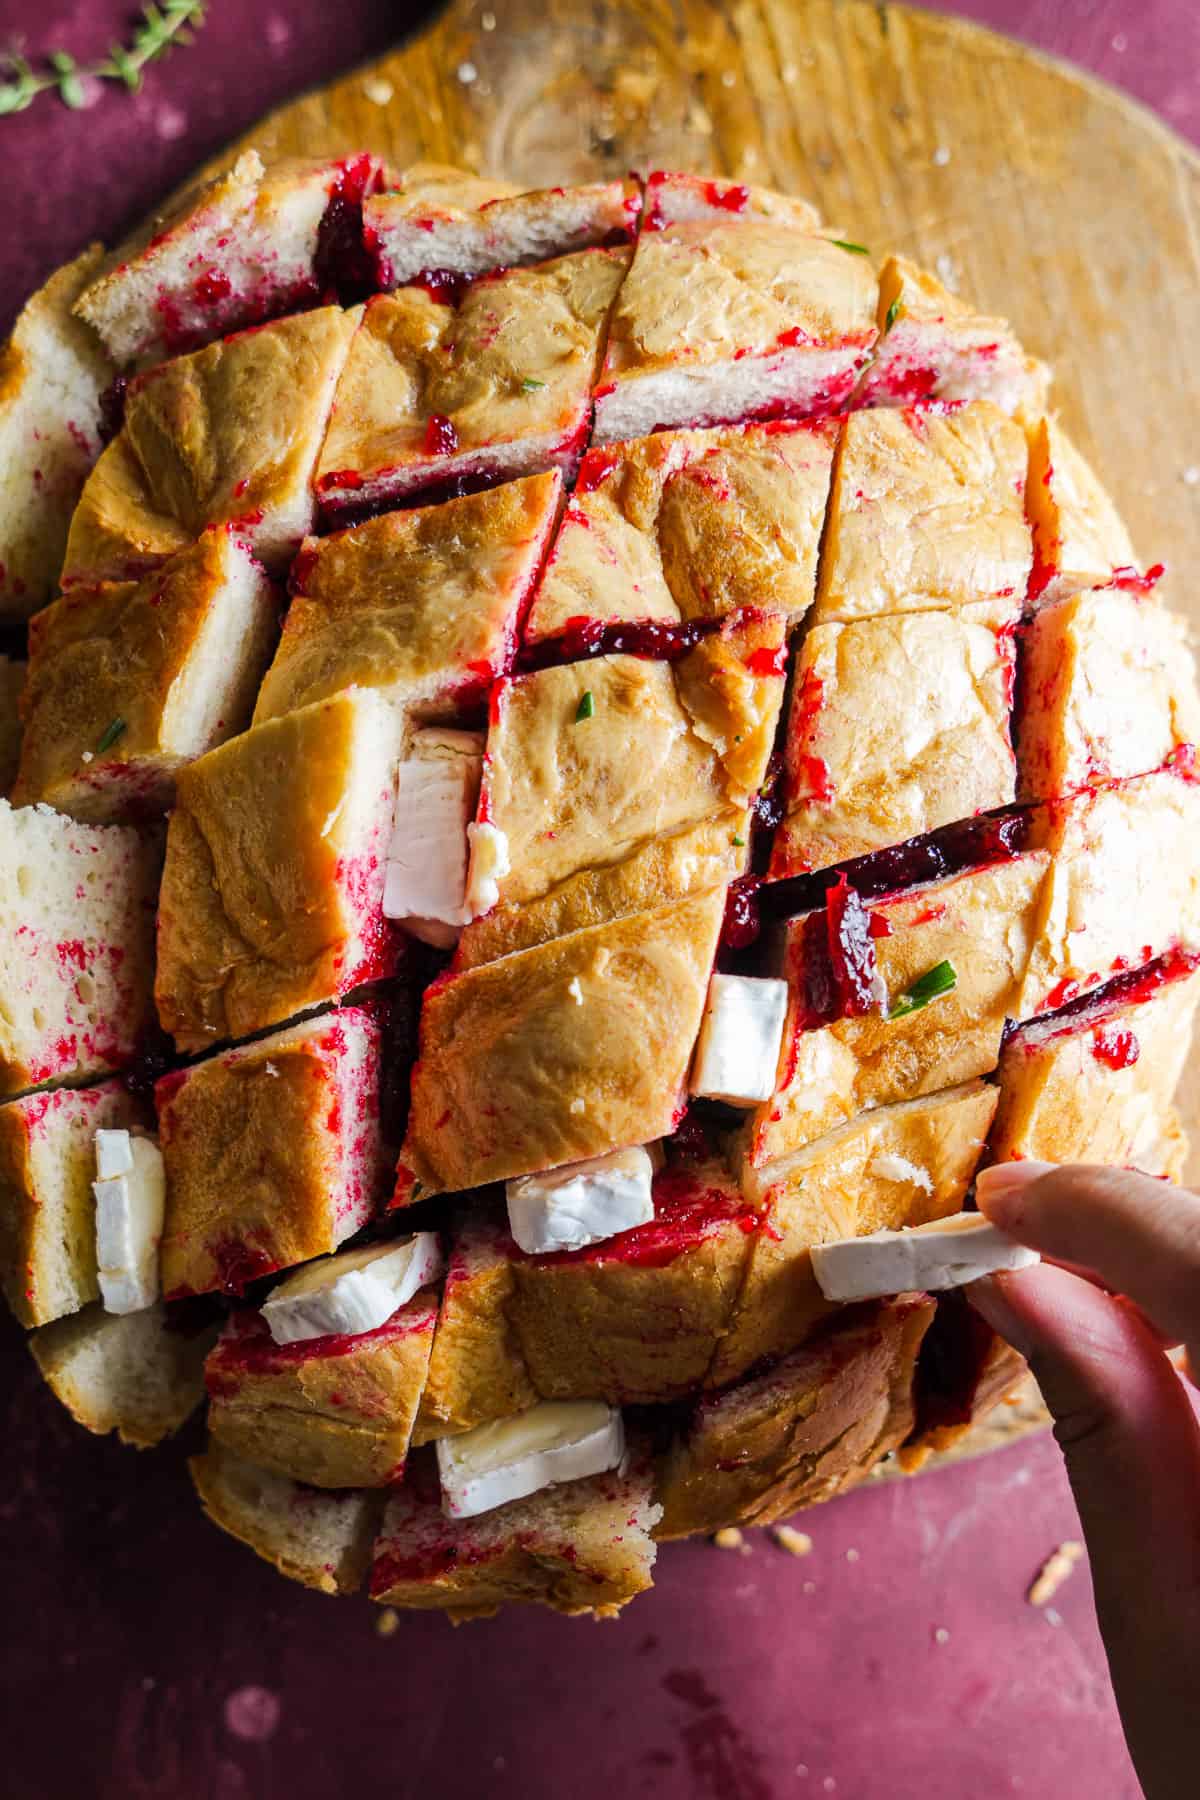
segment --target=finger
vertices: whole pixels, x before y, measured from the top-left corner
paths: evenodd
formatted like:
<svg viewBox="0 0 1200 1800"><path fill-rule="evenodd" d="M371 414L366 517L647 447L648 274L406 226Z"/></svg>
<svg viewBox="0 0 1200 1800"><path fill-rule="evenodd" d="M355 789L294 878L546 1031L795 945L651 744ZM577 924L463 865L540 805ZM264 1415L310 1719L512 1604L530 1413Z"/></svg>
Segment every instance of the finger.
<svg viewBox="0 0 1200 1800"><path fill-rule="evenodd" d="M1010 1162L982 1170L975 1185L979 1207L996 1225L1055 1261L1093 1271L1107 1287L1134 1299L1168 1341L1186 1344L1194 1368L1200 1361L1200 1198L1188 1190L1129 1171L1096 1167L1056 1167L1030 1162Z"/></svg>
<svg viewBox="0 0 1200 1800"><path fill-rule="evenodd" d="M1195 1669L1200 1647L1200 1428L1189 1394L1133 1309L1062 1269L1043 1266L974 1283L965 1291L986 1320L1027 1357L1052 1413L1089 1550L1097 1609L1127 1739L1148 1800L1188 1795L1200 1760L1200 1709L1195 1706Z"/></svg>

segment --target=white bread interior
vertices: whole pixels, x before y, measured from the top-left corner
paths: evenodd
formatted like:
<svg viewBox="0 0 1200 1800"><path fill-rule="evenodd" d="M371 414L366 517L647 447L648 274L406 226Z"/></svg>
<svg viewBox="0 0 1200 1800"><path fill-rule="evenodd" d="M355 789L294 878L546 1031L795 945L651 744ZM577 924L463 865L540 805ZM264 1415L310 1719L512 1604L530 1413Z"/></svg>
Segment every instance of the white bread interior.
<svg viewBox="0 0 1200 1800"><path fill-rule="evenodd" d="M30 1349L46 1382L79 1424L99 1436L116 1431L121 1441L138 1448L151 1448L179 1429L204 1398L203 1365L217 1335L216 1326L191 1335L166 1326L162 1305L126 1315L110 1315L97 1305L38 1329L29 1339Z"/></svg>

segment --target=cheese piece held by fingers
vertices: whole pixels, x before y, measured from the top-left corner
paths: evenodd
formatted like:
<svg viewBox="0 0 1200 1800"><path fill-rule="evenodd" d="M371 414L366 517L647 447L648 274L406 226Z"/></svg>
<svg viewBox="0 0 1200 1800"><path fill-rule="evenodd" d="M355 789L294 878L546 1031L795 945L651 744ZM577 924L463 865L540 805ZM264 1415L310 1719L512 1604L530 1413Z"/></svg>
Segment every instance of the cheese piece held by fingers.
<svg viewBox="0 0 1200 1800"><path fill-rule="evenodd" d="M438 1279L445 1264L436 1232L418 1232L399 1239L338 1253L307 1265L278 1285L261 1308L275 1344L287 1344L334 1334L355 1336L380 1328L425 1285Z"/></svg>
<svg viewBox="0 0 1200 1800"><path fill-rule="evenodd" d="M622 1413L599 1401L544 1402L512 1418L488 1423L456 1436L437 1440L437 1451L444 1512L451 1517L472 1517L555 1484L600 1474L617 1467L626 1453Z"/></svg>
<svg viewBox="0 0 1200 1800"><path fill-rule="evenodd" d="M813 1273L826 1300L852 1302L912 1291L945 1291L999 1271L1011 1271L1031 1266L1040 1260L1038 1253L1020 1245L980 1215L963 1212L923 1225L897 1231L885 1231L812 1248Z"/></svg>

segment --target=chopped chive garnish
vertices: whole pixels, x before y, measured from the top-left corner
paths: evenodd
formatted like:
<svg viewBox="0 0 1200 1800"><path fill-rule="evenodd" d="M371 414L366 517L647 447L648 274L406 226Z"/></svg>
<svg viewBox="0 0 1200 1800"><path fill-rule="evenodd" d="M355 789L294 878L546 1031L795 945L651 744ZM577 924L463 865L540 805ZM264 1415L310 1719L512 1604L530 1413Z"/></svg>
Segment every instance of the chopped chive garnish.
<svg viewBox="0 0 1200 1800"><path fill-rule="evenodd" d="M848 240L831 239L834 246L856 255L868 256L871 254L868 248L860 244Z"/></svg>
<svg viewBox="0 0 1200 1800"><path fill-rule="evenodd" d="M740 835L734 835L731 840L732 845L735 847L744 847L745 841Z"/></svg>
<svg viewBox="0 0 1200 1800"><path fill-rule="evenodd" d="M120 738L127 728L127 722L122 716L118 716L113 719L105 730L95 746L95 753L102 753L110 748Z"/></svg>
<svg viewBox="0 0 1200 1800"><path fill-rule="evenodd" d="M589 690L584 692L579 701L575 717L576 723L593 718L595 711L595 704L593 692Z"/></svg>
<svg viewBox="0 0 1200 1800"><path fill-rule="evenodd" d="M885 319L884 336L888 334L893 327L902 310L902 292L897 292L888 307Z"/></svg>
<svg viewBox="0 0 1200 1800"><path fill-rule="evenodd" d="M531 378L524 378L521 383L522 390L527 392L541 389L547 386L545 382Z"/></svg>
<svg viewBox="0 0 1200 1800"><path fill-rule="evenodd" d="M948 993L956 987L957 975L953 965L947 960L943 960L917 979L903 995L891 1006L887 1015L889 1021L901 1018L923 1008L935 999Z"/></svg>

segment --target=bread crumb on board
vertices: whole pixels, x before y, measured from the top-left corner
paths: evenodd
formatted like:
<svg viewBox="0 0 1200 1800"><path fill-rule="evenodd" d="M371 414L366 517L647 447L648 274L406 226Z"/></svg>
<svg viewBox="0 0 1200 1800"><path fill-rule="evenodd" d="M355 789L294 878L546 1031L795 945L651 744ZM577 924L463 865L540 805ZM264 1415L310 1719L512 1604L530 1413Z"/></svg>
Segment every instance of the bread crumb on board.
<svg viewBox="0 0 1200 1800"><path fill-rule="evenodd" d="M787 1524L772 1526L771 1533L773 1541L782 1549L794 1556L807 1556L813 1550L813 1540L808 1534Z"/></svg>
<svg viewBox="0 0 1200 1800"><path fill-rule="evenodd" d="M1027 1592L1027 1602L1035 1607L1044 1607L1055 1595L1084 1555L1084 1546L1080 1541L1068 1540L1060 1544L1043 1563Z"/></svg>
<svg viewBox="0 0 1200 1800"><path fill-rule="evenodd" d="M727 1527L716 1531L710 1541L718 1549L736 1551L744 1555L752 1554L752 1546L746 1541L742 1532L737 1527Z"/></svg>

